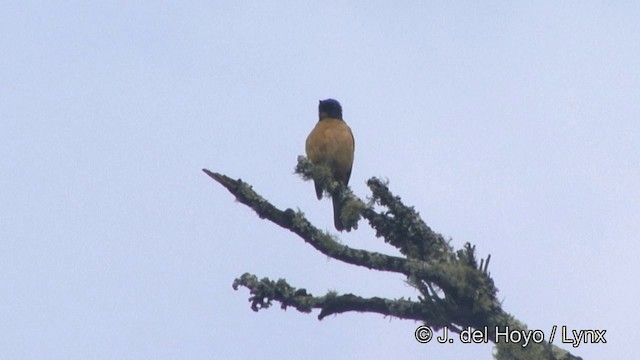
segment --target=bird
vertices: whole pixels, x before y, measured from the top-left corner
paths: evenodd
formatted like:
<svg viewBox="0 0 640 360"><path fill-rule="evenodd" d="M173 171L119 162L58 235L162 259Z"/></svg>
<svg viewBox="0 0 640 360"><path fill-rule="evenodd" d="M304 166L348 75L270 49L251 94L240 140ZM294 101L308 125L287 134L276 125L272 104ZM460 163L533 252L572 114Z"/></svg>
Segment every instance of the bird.
<svg viewBox="0 0 640 360"><path fill-rule="evenodd" d="M329 167L333 180L347 186L350 179L354 158L355 142L352 131L342 117L342 107L338 101L334 99L319 100L318 112L320 118L306 140L306 150L307 158L315 165L323 164ZM337 197L332 197L334 217L334 226L339 231L344 231L345 227L341 219L342 203ZM314 180L316 194L318 199L322 199L323 189L319 183Z"/></svg>

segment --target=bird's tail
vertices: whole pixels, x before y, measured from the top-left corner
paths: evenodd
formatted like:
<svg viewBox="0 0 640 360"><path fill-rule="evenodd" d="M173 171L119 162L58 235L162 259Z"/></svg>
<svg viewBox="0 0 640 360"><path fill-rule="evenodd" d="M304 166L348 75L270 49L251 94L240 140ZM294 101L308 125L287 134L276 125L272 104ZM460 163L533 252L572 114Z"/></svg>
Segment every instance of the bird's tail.
<svg viewBox="0 0 640 360"><path fill-rule="evenodd" d="M345 228L341 220L342 204L342 202L336 197L332 197L333 206L334 220L334 224L335 228L339 231L343 231Z"/></svg>

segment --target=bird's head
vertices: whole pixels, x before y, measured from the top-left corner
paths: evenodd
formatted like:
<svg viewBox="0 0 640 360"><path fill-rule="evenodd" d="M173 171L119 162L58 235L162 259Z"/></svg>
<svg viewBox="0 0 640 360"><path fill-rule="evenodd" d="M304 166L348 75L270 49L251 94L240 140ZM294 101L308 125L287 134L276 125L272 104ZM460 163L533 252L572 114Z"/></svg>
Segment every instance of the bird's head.
<svg viewBox="0 0 640 360"><path fill-rule="evenodd" d="M342 120L342 108L340 104L337 100L331 99L328 99L319 101L319 119L321 120L324 118L333 118Z"/></svg>

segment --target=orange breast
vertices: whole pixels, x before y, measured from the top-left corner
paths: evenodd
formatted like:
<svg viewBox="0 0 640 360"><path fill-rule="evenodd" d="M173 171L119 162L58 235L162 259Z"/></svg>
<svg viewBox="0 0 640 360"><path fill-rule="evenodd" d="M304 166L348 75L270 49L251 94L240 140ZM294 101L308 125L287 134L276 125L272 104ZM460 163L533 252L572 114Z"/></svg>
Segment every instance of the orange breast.
<svg viewBox="0 0 640 360"><path fill-rule="evenodd" d="M350 128L344 121L336 119L325 118L317 123L315 127L306 139L306 149L307 157L315 164L325 163L329 165L333 173L334 179L348 185L354 158L354 139Z"/></svg>

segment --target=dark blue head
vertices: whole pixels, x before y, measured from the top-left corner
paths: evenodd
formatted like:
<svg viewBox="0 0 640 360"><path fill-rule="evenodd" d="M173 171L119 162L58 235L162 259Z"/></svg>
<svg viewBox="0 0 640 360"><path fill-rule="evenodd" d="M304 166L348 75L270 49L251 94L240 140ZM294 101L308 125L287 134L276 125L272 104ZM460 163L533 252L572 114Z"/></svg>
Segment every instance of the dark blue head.
<svg viewBox="0 0 640 360"><path fill-rule="evenodd" d="M321 120L326 117L338 119L342 120L342 108L340 104L337 100L331 99L328 99L319 101L319 119Z"/></svg>

